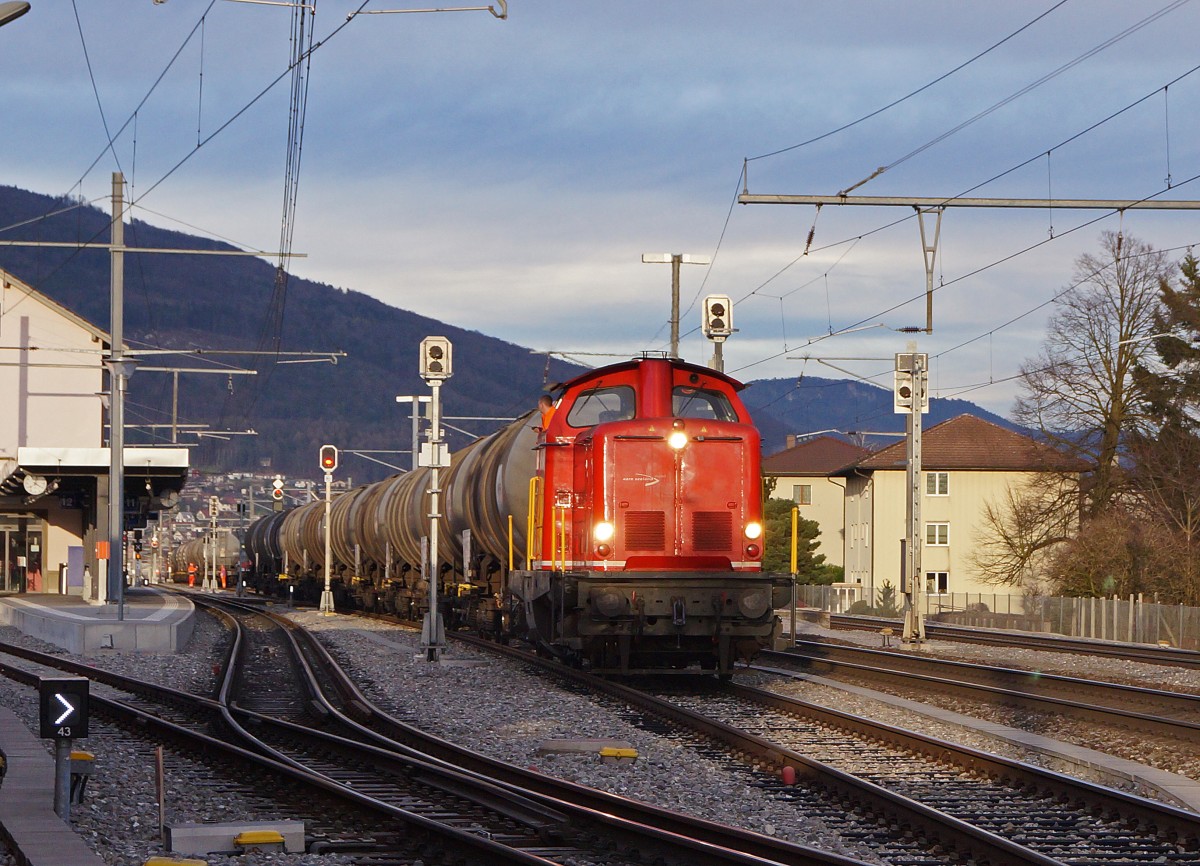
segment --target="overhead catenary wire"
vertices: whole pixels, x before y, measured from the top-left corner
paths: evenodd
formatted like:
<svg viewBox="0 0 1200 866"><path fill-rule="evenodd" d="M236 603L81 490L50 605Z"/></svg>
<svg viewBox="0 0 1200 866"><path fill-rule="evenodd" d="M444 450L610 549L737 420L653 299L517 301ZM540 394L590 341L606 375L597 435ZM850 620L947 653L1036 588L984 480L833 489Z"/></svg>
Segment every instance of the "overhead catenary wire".
<svg viewBox="0 0 1200 866"><path fill-rule="evenodd" d="M1121 116L1150 99L1158 93L1194 75L1200 68L1198 63L1161 86L1128 103L1081 130L1063 139L1048 149L1028 158L945 200L943 204L948 204L998 180L1060 149ZM914 213L875 227L853 237L836 241L817 248L814 252L819 252L877 234L914 218ZM808 345L858 327L870 320L879 318L923 297L923 292L829 334L810 340ZM943 278L943 282L934 290L947 287L1044 245L1045 240L946 282ZM753 290L734 301L735 306L743 302L779 277L805 257L800 254ZM736 372L779 358L789 350L774 354L737 368ZM1195 180L1194 176L1182 184L1170 186L1135 201L1147 201ZM1112 211L1063 233L1063 236L1110 217ZM1051 232L1048 241L1057 237ZM685 337L699 330L693 329ZM804 285L810 285L815 279Z"/></svg>
<svg viewBox="0 0 1200 866"><path fill-rule="evenodd" d="M1149 15L1115 35L995 103L891 162L876 169L872 174L839 193L843 195L911 159L1057 77L1088 59L1135 33L1191 0L1174 0L1165 7Z"/></svg>
<svg viewBox="0 0 1200 866"><path fill-rule="evenodd" d="M1066 4L1069 0L1060 0L1054 5L1019 28L962 63L903 96L850 122L804 141L766 153L747 158L746 162L766 159L796 150L818 142L858 125L895 107L916 96L955 74L998 48Z"/></svg>
<svg viewBox="0 0 1200 866"><path fill-rule="evenodd" d="M866 114L855 120L802 142L767 153L744 159L738 182L740 188L744 188L747 181L749 162L765 159L805 147L854 127L897 106L948 78L990 53L1046 17L1070 0L1060 0L1051 7L1006 36L957 66L910 92L904 96ZM687 315L692 311L703 292L723 244L737 197L736 191L728 210L709 265L706 269L700 287L681 315ZM815 220L806 245L805 255L811 246L815 229ZM663 323L648 343L658 339L667 323Z"/></svg>

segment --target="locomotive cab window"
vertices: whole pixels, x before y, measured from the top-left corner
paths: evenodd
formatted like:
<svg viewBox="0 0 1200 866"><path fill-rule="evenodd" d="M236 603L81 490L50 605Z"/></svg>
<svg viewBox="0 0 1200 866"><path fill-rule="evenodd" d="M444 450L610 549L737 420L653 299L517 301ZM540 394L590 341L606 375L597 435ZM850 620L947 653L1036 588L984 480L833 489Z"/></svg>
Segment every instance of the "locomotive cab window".
<svg viewBox="0 0 1200 866"><path fill-rule="evenodd" d="M672 392L672 412L675 417L705 419L732 422L738 422L737 415L727 395L719 391L685 386L676 386Z"/></svg>
<svg viewBox="0 0 1200 866"><path fill-rule="evenodd" d="M634 389L630 386L622 385L596 388L581 393L577 396L567 416L567 424L574 428L586 428L601 423L632 420L635 416L636 402Z"/></svg>

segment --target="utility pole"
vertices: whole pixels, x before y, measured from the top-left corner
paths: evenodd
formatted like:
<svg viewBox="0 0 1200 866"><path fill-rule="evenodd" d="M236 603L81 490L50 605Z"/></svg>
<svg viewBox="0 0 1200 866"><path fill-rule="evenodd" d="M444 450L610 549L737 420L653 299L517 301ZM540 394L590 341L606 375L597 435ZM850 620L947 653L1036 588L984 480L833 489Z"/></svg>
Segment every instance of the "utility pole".
<svg viewBox="0 0 1200 866"><path fill-rule="evenodd" d="M115 171L112 176L112 211L110 257L110 351L107 365L109 369L110 455L108 494L108 565L106 599L117 599L119 621L124 620L124 567L125 553L123 543L124 519L124 402L128 379L132 374L136 361L125 358L123 343L123 272L124 268L123 193L124 174Z"/></svg>
<svg viewBox="0 0 1200 866"><path fill-rule="evenodd" d="M927 409L927 377L928 355L915 352L915 342L910 342L907 352L897 354L895 360L894 408L897 413L906 414L906 531L903 587L905 598L904 620L902 641L919 643L925 641L925 610L927 601L922 570L922 492L921 488L922 466L922 415Z"/></svg>
<svg viewBox="0 0 1200 866"><path fill-rule="evenodd" d="M642 263L670 263L672 267L672 301L670 322L671 326L671 340L670 355L674 358L679 358L680 282L680 271L681 263L707 265L711 263L711 258L707 256L684 254L646 253L641 256Z"/></svg>
<svg viewBox="0 0 1200 866"><path fill-rule="evenodd" d="M412 424L411 433L411 466L414 471L419 467L419 453L420 449L419 436L419 404L424 403L428 404L433 398L427 394L423 396L399 396L395 398L397 403L408 403L412 404L411 420Z"/></svg>

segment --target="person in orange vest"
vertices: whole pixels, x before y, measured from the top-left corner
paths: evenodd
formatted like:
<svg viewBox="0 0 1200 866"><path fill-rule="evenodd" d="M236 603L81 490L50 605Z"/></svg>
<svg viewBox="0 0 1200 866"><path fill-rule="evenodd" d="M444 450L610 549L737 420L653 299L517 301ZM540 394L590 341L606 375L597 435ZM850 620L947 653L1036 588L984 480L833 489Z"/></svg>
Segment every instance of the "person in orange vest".
<svg viewBox="0 0 1200 866"><path fill-rule="evenodd" d="M226 589L227 571L226 567L223 563L219 569L219 576L221 587L222 589Z"/></svg>
<svg viewBox="0 0 1200 866"><path fill-rule="evenodd" d="M197 573L197 565L193 562L189 562L187 571L188 573L188 587L194 587Z"/></svg>
<svg viewBox="0 0 1200 866"><path fill-rule="evenodd" d="M539 397L538 404L538 410L540 414L540 426L533 428L538 432L544 432L548 427L550 421L554 414L556 408L552 397L548 394L544 394Z"/></svg>

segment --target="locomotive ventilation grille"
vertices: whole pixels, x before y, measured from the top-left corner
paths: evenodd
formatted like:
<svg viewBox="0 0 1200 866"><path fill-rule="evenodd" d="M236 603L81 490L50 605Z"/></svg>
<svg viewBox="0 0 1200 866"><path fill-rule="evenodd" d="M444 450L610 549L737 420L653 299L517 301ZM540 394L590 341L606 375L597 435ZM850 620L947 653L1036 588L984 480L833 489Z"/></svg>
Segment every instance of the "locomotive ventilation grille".
<svg viewBox="0 0 1200 866"><path fill-rule="evenodd" d="M733 542L733 527L732 514L726 510L722 512L695 512L693 516L692 535L694 552L725 552L731 549Z"/></svg>
<svg viewBox="0 0 1200 866"><path fill-rule="evenodd" d="M665 550L665 514L661 511L632 511L625 514L625 545L627 550L659 552Z"/></svg>

